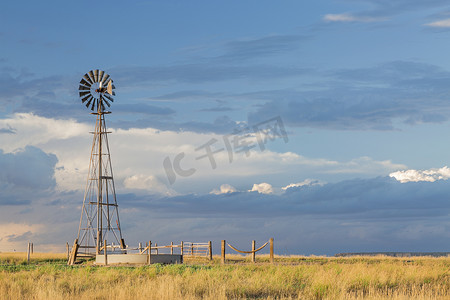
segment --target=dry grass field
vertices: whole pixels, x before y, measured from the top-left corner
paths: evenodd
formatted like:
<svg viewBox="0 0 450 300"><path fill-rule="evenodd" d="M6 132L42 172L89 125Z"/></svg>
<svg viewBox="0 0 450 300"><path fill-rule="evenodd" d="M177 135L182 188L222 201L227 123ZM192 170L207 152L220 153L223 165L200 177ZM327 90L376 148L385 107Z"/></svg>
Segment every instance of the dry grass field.
<svg viewBox="0 0 450 300"><path fill-rule="evenodd" d="M211 262L204 260L187 260L183 265L156 265L136 267L117 266L99 267L90 262L74 266L65 266L65 254L33 254L31 262L26 263L26 253L0 253L0 299L206 299L450 299L450 258L413 257L409 258L373 257L357 257L339 258L329 257L275 256L275 264L268 264L268 256L257 256L257 264L251 264L248 257L232 256L226 265L220 265L218 256Z"/></svg>

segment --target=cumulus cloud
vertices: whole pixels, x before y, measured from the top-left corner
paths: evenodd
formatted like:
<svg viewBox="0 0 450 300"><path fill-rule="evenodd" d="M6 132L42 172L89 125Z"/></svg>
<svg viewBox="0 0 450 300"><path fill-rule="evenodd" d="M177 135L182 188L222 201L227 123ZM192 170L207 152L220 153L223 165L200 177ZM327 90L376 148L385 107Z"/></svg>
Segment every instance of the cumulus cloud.
<svg viewBox="0 0 450 300"><path fill-rule="evenodd" d="M236 188L229 184L222 184L219 189L215 189L210 192L212 194L225 194L237 192Z"/></svg>
<svg viewBox="0 0 450 300"><path fill-rule="evenodd" d="M15 129L8 125L7 128L0 128L0 134L16 134L16 129Z"/></svg>
<svg viewBox="0 0 450 300"><path fill-rule="evenodd" d="M48 154L36 147L28 146L11 153L4 153L0 148L0 185L4 188L18 189L22 188L44 190L55 186L54 169L57 162L57 157L53 154Z"/></svg>
<svg viewBox="0 0 450 300"><path fill-rule="evenodd" d="M21 205L28 204L37 199L44 193L52 192L56 185L55 175L55 167L58 161L57 157L53 154L47 153L36 147L28 146L23 149L19 149L11 153L4 153L0 148L0 205Z"/></svg>
<svg viewBox="0 0 450 300"><path fill-rule="evenodd" d="M249 136L245 139L254 147L248 152L227 152L223 136L218 134L202 134L190 131L165 131L149 128L110 129L111 133L108 137L116 186L117 190L135 188L144 191L146 179L152 181L152 175L163 183L159 185L148 185L165 195L164 184L168 184L166 171L163 165L165 158L169 157L172 163L179 153L186 153L180 164L182 169L195 169L195 173L188 177L178 176L172 188L180 193L209 193L213 188L218 187L224 182L244 190L244 186L252 187L254 182L268 182L281 188L286 185L287 178L302 178L313 177L328 181L345 178L375 176L383 175L407 167L390 161L378 161L365 156L347 161L336 161L323 158L306 157L294 152L277 152L266 149L262 151L259 147L255 136ZM30 114L15 114L6 119L0 119L0 127L14 127L17 133L3 135L1 149L6 153L11 153L16 149L32 145L47 153L56 155L57 160L54 173L58 191L83 191L88 171L90 153L92 141L92 135L88 133L93 130L94 124L89 125L72 120L60 120L50 119ZM205 149L195 150L211 140L216 140L213 146L214 150L222 150L213 154L217 169L212 169L209 158L197 159L200 155L205 154ZM273 177L275 173L283 175ZM279 191L274 188L274 193Z"/></svg>
<svg viewBox="0 0 450 300"><path fill-rule="evenodd" d="M174 157L180 153L186 153L180 165L185 169L195 168L195 173L188 178L179 176L173 188L181 193L198 192L210 192L212 188L226 182L233 186L253 185L254 181L265 182L272 179L274 174L282 174L286 178L312 176L321 178L328 181L337 175L341 176L374 176L387 174L393 171L406 168L405 166L388 161L377 161L367 157L359 158L348 161L335 161L322 158L309 158L293 152L276 152L268 150L261 151L255 136L249 136L246 140L254 146L249 152L228 152L224 143L224 136L212 133L207 135L189 131L164 131L151 128L141 128L119 129L109 128L112 133L109 137L111 156L116 182L116 188L127 188L123 185L125 178L140 175L139 181L148 176L154 176L160 180L165 181L167 177L163 164L167 156L173 161ZM55 177L58 189L66 191L83 190L88 170L90 150L93 126L72 120L60 120L50 119L30 114L16 114L6 119L0 119L0 127L13 126L18 134L3 135L1 147L5 153L31 145L38 147L46 153L54 153L58 160L55 171ZM195 150L210 140L217 140L213 147L221 151L213 155L218 168L213 169L208 158L196 160L205 150ZM284 186L286 181L280 177L276 177L274 184L280 187Z"/></svg>
<svg viewBox="0 0 450 300"><path fill-rule="evenodd" d="M2 137L2 143L0 147L7 152L11 152L19 148L23 148L29 145L39 146L57 140L64 140L84 135L93 129L93 126L89 126L85 124L77 122L72 119L63 120L38 116L32 113L17 113L7 118L0 119L0 127L14 128L14 134L4 135Z"/></svg>
<svg viewBox="0 0 450 300"><path fill-rule="evenodd" d="M447 180L450 176L450 169L446 166L437 169L421 170L415 170L413 169L394 172L389 174L390 177L394 178L402 183L411 182L421 182L419 181L433 182L439 180Z"/></svg>
<svg viewBox="0 0 450 300"><path fill-rule="evenodd" d="M273 194L274 190L271 184L265 183L261 183L259 184L254 184L251 190L248 191L252 192L255 191L262 194Z"/></svg>
<svg viewBox="0 0 450 300"><path fill-rule="evenodd" d="M138 175L133 175L124 179L124 184L125 188L133 190L144 190L151 193L160 194L169 196L173 196L177 194L175 191L169 188L162 182L156 177L152 175L148 176L140 174Z"/></svg>
<svg viewBox="0 0 450 300"><path fill-rule="evenodd" d="M315 179L305 179L304 181L297 183L292 183L284 187L281 189L285 191L290 188L294 188L306 186L324 185L325 183Z"/></svg>

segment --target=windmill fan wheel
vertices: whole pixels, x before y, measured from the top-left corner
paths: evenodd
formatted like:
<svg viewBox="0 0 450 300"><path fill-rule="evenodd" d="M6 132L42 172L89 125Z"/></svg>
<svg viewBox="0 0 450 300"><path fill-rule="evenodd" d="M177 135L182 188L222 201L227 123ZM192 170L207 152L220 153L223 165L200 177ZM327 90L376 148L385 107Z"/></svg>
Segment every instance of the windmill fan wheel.
<svg viewBox="0 0 450 300"><path fill-rule="evenodd" d="M93 111L102 112L105 110L105 105L110 107L113 101L113 96L115 96L115 87L112 80L108 74L101 70L96 69L90 71L84 75L80 82L79 89L79 95L83 104L88 108L89 108Z"/></svg>

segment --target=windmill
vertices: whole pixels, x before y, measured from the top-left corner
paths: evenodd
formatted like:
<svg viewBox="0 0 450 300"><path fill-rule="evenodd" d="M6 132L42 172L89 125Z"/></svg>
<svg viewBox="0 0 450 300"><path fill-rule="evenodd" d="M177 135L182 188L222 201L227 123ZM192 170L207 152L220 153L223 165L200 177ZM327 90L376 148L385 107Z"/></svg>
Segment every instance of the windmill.
<svg viewBox="0 0 450 300"><path fill-rule="evenodd" d="M75 240L69 259L68 264L73 264L78 256L92 256L97 255L106 250L105 240L113 243L109 247L114 249L113 244L115 241L118 247L123 250L126 248L121 231L110 155L107 132L105 120L105 115L111 113L105 110L105 105L109 108L114 100L112 96L115 96L113 80L104 71L96 69L90 71L84 75L80 82L79 89L79 95L83 104L92 111L91 114L96 115L96 121L90 158L89 171L87 179L77 238Z"/></svg>

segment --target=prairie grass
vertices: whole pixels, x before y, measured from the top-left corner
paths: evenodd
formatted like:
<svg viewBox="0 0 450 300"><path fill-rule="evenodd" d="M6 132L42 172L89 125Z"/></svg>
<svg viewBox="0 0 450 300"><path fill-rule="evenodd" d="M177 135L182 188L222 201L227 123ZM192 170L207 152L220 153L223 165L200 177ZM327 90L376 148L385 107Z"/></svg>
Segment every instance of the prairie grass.
<svg viewBox="0 0 450 300"><path fill-rule="evenodd" d="M63 253L31 253L31 259L34 264L38 263L49 262L67 262L67 254ZM14 264L12 265L22 264L22 265L27 263L27 252L0 252L0 265L7 264Z"/></svg>
<svg viewBox="0 0 450 300"><path fill-rule="evenodd" d="M99 267L90 262L74 266L65 266L65 254L34 254L30 263L26 264L26 253L18 254L0 253L0 299L450 299L450 258L413 257L407 258L373 257L330 257L276 256L274 265L268 263L268 256L257 256L256 264L250 263L250 257L237 255L227 256L227 265L220 265L220 257L215 256L213 261L198 259L189 259L182 265L157 265L135 267L119 266Z"/></svg>

